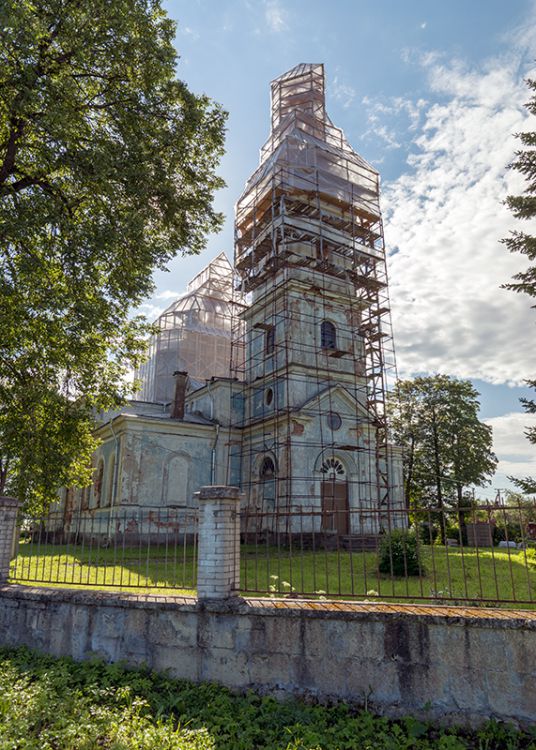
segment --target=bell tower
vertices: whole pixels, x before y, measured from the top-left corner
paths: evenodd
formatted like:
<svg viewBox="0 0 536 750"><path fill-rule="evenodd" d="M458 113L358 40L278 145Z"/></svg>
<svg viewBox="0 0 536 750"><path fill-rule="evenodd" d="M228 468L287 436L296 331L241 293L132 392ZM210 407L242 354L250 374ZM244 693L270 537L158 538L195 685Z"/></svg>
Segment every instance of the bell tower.
<svg viewBox="0 0 536 750"><path fill-rule="evenodd" d="M377 171L350 147L342 131L333 125L326 113L324 67L320 64L300 64L271 83L271 134L261 150L260 163L235 206L235 267L237 287L251 302L236 326L233 338L233 372L244 384L244 412L241 449L242 487L251 506L282 515L293 508L324 508L326 481L346 482L346 506L388 508L392 495L385 415L385 395L389 371L395 370ZM349 520L340 526L354 533Z"/></svg>

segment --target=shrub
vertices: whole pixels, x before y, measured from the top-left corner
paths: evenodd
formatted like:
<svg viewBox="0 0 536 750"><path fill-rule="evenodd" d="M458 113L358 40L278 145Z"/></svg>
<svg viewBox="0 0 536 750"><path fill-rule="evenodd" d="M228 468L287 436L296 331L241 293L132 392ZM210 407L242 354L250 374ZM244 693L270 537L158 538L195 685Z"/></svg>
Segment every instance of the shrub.
<svg viewBox="0 0 536 750"><path fill-rule="evenodd" d="M415 531L403 529L396 529L383 536L380 542L378 553L378 564L379 572L395 576L418 576L424 574L424 569L420 559L420 552L419 543Z"/></svg>
<svg viewBox="0 0 536 750"><path fill-rule="evenodd" d="M419 522L419 539L421 544L425 544L429 545L434 543L437 538L439 533L439 529L437 525L427 521Z"/></svg>
<svg viewBox="0 0 536 750"><path fill-rule="evenodd" d="M454 539L459 540L460 536L460 530L459 525L450 523L446 525L445 532L446 537Z"/></svg>
<svg viewBox="0 0 536 750"><path fill-rule="evenodd" d="M528 568L536 568L536 548L530 547L522 551L521 549L521 554L524 554Z"/></svg>

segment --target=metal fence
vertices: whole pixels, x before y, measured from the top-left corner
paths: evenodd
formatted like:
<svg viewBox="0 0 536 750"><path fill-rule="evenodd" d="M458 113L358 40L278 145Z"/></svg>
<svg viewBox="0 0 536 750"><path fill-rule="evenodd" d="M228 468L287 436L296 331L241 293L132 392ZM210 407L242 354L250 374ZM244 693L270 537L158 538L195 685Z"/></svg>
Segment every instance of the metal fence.
<svg viewBox="0 0 536 750"><path fill-rule="evenodd" d="M21 519L16 555L11 565L10 580L14 582L107 588L193 590L196 585L197 557L197 512L171 508L153 509L131 506L122 508L93 511L63 512L53 511L40 518L25 516Z"/></svg>
<svg viewBox="0 0 536 750"><path fill-rule="evenodd" d="M536 604L536 503L514 506L475 506L456 508L423 507L415 509L380 510L373 508L323 510L316 508L303 508L282 512L265 513L245 512L242 517L241 588L243 592L276 596L381 600L447 602L465 604Z"/></svg>
<svg viewBox="0 0 536 750"><path fill-rule="evenodd" d="M536 502L512 506L493 504L451 508L427 507L391 510L362 507L355 509L300 507L285 511L261 512L244 509L240 518L240 593L265 596L425 602L446 602L473 605L536 605ZM16 556L12 562L10 580L22 583L151 591L193 592L196 586L198 530L198 511L168 508L152 509L133 507L71 513L52 511L44 518L22 518Z"/></svg>

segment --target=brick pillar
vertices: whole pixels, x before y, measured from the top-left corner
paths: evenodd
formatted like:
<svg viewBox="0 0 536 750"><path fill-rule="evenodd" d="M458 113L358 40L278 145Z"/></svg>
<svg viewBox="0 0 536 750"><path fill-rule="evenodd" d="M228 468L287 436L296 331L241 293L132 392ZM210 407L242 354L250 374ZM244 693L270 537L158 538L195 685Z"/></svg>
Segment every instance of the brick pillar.
<svg viewBox="0 0 536 750"><path fill-rule="evenodd" d="M10 562L14 555L14 546L17 516L19 503L17 499L5 496L0 496L0 582L6 581L9 575Z"/></svg>
<svg viewBox="0 0 536 750"><path fill-rule="evenodd" d="M238 487L213 485L203 487L194 495L198 498L199 516L198 567L197 584L198 600L226 599L236 595L239 588L240 566L240 491Z"/></svg>

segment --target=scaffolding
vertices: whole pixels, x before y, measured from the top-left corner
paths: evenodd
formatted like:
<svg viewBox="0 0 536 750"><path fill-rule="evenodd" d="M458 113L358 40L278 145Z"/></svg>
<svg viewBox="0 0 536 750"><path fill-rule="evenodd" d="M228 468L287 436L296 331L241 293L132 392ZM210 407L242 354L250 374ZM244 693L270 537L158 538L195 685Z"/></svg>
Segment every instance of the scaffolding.
<svg viewBox="0 0 536 750"><path fill-rule="evenodd" d="M146 401L166 403L172 401L175 387L173 373L178 370L187 371L191 379L201 381L215 377L229 377L232 320L235 316L233 306L239 305L238 296L235 291L236 302L233 301L233 277L232 266L223 251L206 267L189 282L186 293L174 301L154 322L159 331L151 337L148 360L136 374L143 385L137 396Z"/></svg>
<svg viewBox="0 0 536 750"><path fill-rule="evenodd" d="M391 510L401 503L400 467L388 442L386 411L387 382L396 378L383 229L379 206L379 173L350 147L342 131L333 125L326 112L323 64L300 64L271 83L271 134L261 150L260 163L235 206L235 293L248 299L250 306L240 313L233 311L231 375L244 382L244 409L240 419L243 489L250 507L287 518L292 507L322 508L323 528L339 524L339 533L376 533L381 529L365 524L361 530L350 528L344 517L344 507L368 507L376 519L380 508L386 508L385 519L393 519Z"/></svg>

